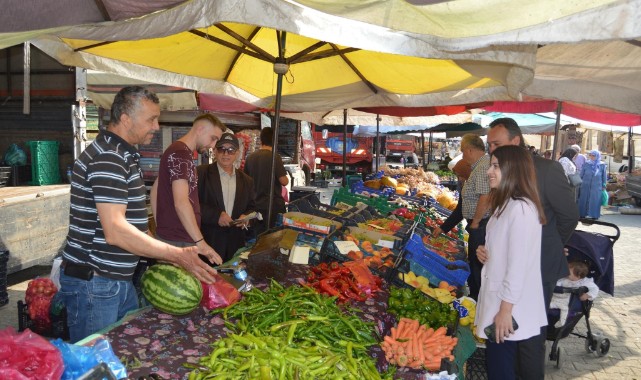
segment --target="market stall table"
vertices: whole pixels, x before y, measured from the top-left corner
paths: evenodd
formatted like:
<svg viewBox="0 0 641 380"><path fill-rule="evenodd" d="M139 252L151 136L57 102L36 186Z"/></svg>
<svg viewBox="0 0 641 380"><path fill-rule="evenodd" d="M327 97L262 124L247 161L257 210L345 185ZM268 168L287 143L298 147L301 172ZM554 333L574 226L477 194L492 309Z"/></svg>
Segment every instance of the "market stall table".
<svg viewBox="0 0 641 380"><path fill-rule="evenodd" d="M186 379L192 369L184 367L184 363L198 364L198 360L211 352L210 344L226 336L228 331L225 326L223 318L219 315L212 315L201 306L186 316L174 316L163 313L152 307L147 307L133 312L115 325L85 339L79 344L89 344L99 336L103 336L109 340L115 353L127 367L129 378L135 379L154 373L166 379ZM361 318L375 322L379 331L388 331L394 321L393 317L386 312L388 292L384 291L376 294L375 298L353 305L362 310ZM283 284L287 286L299 283L306 277L309 267L305 265L297 265L289 264L287 269L288 275ZM423 372L404 368L398 370L395 378L408 379L419 378ZM379 347L373 347L370 354L377 360L379 367L386 365L383 352ZM269 285L267 280L254 281L254 285L261 289L265 289ZM471 355L470 351L465 358Z"/></svg>

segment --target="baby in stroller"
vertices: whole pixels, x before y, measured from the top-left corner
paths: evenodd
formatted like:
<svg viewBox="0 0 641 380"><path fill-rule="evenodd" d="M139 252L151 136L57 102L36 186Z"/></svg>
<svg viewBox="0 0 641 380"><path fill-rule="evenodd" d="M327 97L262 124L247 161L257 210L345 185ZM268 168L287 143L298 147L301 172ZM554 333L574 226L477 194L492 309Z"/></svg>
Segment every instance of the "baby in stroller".
<svg viewBox="0 0 641 380"><path fill-rule="evenodd" d="M571 261L568 263L570 275L559 280L556 285L557 287L578 289L576 288L586 287L588 291L579 296L580 301L593 300L598 296L599 289L591 277L587 277L589 270L588 264L582 261ZM555 327L562 327L566 322L570 306L572 292L555 292L551 300L550 309L559 309L560 313L559 321L556 322Z"/></svg>

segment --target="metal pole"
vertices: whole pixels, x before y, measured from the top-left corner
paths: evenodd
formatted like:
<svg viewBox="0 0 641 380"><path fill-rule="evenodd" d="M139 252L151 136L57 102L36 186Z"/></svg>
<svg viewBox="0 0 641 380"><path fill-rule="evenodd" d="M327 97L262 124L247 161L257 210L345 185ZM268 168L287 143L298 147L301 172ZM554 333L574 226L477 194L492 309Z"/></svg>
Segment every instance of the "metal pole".
<svg viewBox="0 0 641 380"><path fill-rule="evenodd" d="M632 127L630 127L628 133L628 174L631 174L633 169L635 165L635 161L633 145L633 138Z"/></svg>
<svg viewBox="0 0 641 380"><path fill-rule="evenodd" d="M421 131L421 158L423 159L423 163L422 166L425 166L425 131ZM428 146L427 151L427 162L429 165L430 161L430 150Z"/></svg>
<svg viewBox="0 0 641 380"><path fill-rule="evenodd" d="M375 168L375 173L378 173L379 167L379 158L380 150L379 143L380 145L379 136L379 129L380 121L381 119L379 114L377 114L376 117L376 136L374 142L374 146Z"/></svg>
<svg viewBox="0 0 641 380"><path fill-rule="evenodd" d="M82 152L86 147L87 138L86 133L86 127L87 119L86 115L87 87L86 69L82 68L76 67L75 73L76 87L76 100L78 104L72 106L72 124L74 140L74 160L77 159Z"/></svg>
<svg viewBox="0 0 641 380"><path fill-rule="evenodd" d="M553 147L552 154L552 160L556 160L557 145L560 126L560 118L562 110L562 102L557 102L555 131Z"/></svg>
<svg viewBox="0 0 641 380"><path fill-rule="evenodd" d="M30 107L30 77L31 67L30 42L26 41L23 45L23 114L28 116L31 112Z"/></svg>
<svg viewBox="0 0 641 380"><path fill-rule="evenodd" d="M277 83L275 107L275 113L273 127L272 163L271 168L271 179L270 184L267 223L268 229L272 227L272 212L275 184L275 168L277 152L281 102L282 94L282 83L284 74L287 72L287 69L277 65L285 65L284 55L286 39L286 32L281 32L277 31L277 36L279 39L279 56L274 66L274 70L277 74ZM284 72L279 69L284 69Z"/></svg>
<svg viewBox="0 0 641 380"><path fill-rule="evenodd" d="M347 187L346 172L346 163L347 155L346 157L347 149L347 109L344 109L343 112L344 120L343 127L343 145L342 143L343 151L343 156L342 177L342 181L343 187Z"/></svg>

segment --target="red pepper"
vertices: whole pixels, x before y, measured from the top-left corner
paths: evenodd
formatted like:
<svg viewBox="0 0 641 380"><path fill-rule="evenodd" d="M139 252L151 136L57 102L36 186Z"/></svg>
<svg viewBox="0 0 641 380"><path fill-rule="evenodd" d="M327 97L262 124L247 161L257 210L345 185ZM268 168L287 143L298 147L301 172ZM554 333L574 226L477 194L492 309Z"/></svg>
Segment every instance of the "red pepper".
<svg viewBox="0 0 641 380"><path fill-rule="evenodd" d="M320 281L320 286L321 290L333 296L341 296L340 292L334 287L331 284L329 279L324 279Z"/></svg>
<svg viewBox="0 0 641 380"><path fill-rule="evenodd" d="M340 291L346 297L350 299L359 300L359 296L348 288Z"/></svg>
<svg viewBox="0 0 641 380"><path fill-rule="evenodd" d="M351 280L350 282L349 280L349 284L353 291L357 293L357 294L361 292L361 290L358 286L357 282L355 280Z"/></svg>
<svg viewBox="0 0 641 380"><path fill-rule="evenodd" d="M335 262L331 262L330 265L330 269L333 271L335 271L339 269L340 267L339 263Z"/></svg>

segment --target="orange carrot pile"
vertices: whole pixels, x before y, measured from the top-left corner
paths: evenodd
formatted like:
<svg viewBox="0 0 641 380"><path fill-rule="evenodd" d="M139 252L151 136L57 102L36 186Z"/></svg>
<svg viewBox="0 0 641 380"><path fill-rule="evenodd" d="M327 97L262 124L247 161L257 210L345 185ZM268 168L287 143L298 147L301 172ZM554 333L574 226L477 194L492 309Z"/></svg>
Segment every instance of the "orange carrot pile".
<svg viewBox="0 0 641 380"><path fill-rule="evenodd" d="M390 336L385 336L381 346L386 355L386 359L392 364L409 367L415 369L424 368L430 370L439 370L441 365L441 358L447 358L451 361L455 360L451 352L457 343L457 338L446 335L446 327L440 327L435 330L419 324L417 320L405 318L401 318L397 327L392 327Z"/></svg>

